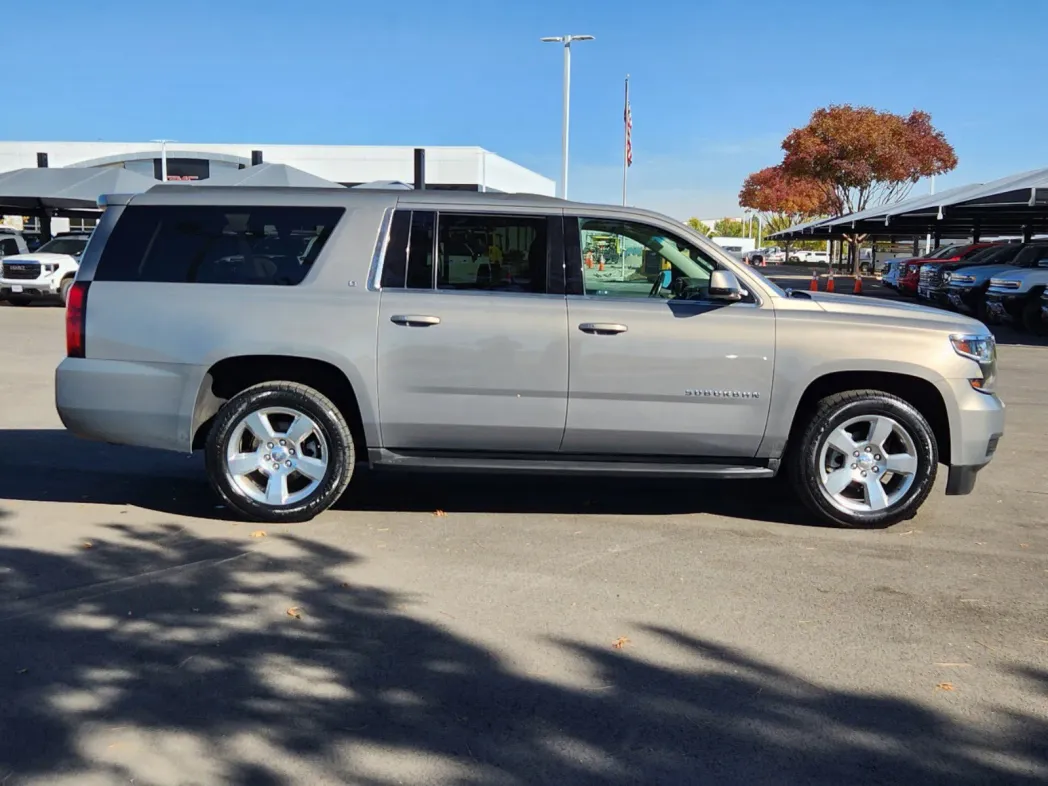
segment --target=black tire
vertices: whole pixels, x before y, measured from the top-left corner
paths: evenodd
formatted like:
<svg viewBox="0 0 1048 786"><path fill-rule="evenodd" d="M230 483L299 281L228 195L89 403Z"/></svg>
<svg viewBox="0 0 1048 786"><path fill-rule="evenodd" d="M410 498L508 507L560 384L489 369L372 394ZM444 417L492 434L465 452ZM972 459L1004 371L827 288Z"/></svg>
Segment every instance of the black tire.
<svg viewBox="0 0 1048 786"><path fill-rule="evenodd" d="M929 424L917 409L899 397L876 390L852 390L832 395L819 402L796 445L791 447L787 460L791 480L802 502L824 522L844 528L884 528L913 517L932 489L938 469L938 447ZM820 462L822 447L833 431L853 417L882 415L889 417L907 431L915 446L917 465L910 488L893 504L877 512L844 510L830 501L829 493L823 486Z"/></svg>
<svg viewBox="0 0 1048 786"><path fill-rule="evenodd" d="M1022 323L1024 328L1032 334L1036 336L1043 336L1048 335L1048 324L1044 321L1041 310L1041 294L1039 291L1029 297L1023 307L1022 316Z"/></svg>
<svg viewBox="0 0 1048 786"><path fill-rule="evenodd" d="M60 287L60 294L63 305L67 305L68 301L68 294L74 283L74 278L67 278L62 281Z"/></svg>
<svg viewBox="0 0 1048 786"><path fill-rule="evenodd" d="M345 491L352 477L356 459L354 439L344 416L328 398L314 389L302 384L286 381L272 381L255 385L234 396L221 407L208 434L205 449L205 462L212 487L227 506L248 520L270 523L299 522L310 520L336 502ZM327 446L327 468L317 487L306 497L293 504L276 506L257 501L233 483L225 469L225 454L238 424L249 415L265 408L284 408L303 413L315 423Z"/></svg>

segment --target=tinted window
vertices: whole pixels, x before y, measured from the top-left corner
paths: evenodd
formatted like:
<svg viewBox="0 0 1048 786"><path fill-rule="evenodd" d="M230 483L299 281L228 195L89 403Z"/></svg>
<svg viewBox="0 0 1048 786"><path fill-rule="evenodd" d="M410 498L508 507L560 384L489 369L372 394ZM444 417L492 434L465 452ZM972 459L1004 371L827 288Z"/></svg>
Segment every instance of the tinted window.
<svg viewBox="0 0 1048 786"><path fill-rule="evenodd" d="M13 238L6 238L1 240L0 241L0 256L7 256L19 254L19 249L17 241Z"/></svg>
<svg viewBox="0 0 1048 786"><path fill-rule="evenodd" d="M119 220L105 247L95 276L96 280L108 280L223 284L294 285L301 282L318 256L343 212L343 208L254 206L244 207L208 206L128 206Z"/></svg>
<svg viewBox="0 0 1048 786"><path fill-rule="evenodd" d="M382 265L381 288L403 288L405 284L408 245L411 223L411 211L397 210L393 216L390 228L389 237Z"/></svg>
<svg viewBox="0 0 1048 786"><path fill-rule="evenodd" d="M547 293L548 246L547 218L497 215L468 215L441 213L438 222L439 259L437 285L441 289Z"/></svg>
<svg viewBox="0 0 1048 786"><path fill-rule="evenodd" d="M434 285L433 270L433 256L435 213L427 211L414 211L412 214L411 229L408 242L406 287L414 289L432 289Z"/></svg>

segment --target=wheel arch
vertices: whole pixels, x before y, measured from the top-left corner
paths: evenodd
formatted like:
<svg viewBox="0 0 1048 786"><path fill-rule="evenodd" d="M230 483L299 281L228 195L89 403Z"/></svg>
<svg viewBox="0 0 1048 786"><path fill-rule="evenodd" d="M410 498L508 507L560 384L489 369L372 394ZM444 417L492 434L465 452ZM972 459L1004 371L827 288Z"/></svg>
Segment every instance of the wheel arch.
<svg viewBox="0 0 1048 786"><path fill-rule="evenodd" d="M836 371L822 375L811 382L803 392L794 411L785 447L787 451L796 444L803 432L808 420L815 412L818 402L829 396L849 390L877 390L897 396L916 408L928 422L937 445L940 461L949 465L951 453L950 419L946 403L936 384L924 378L903 373L879 371Z"/></svg>
<svg viewBox="0 0 1048 786"><path fill-rule="evenodd" d="M357 446L357 456L367 456L367 445L378 445L377 436L368 425L372 422L365 418L357 390L344 370L329 361L308 357L277 355L254 354L228 357L213 364L205 373L197 394L192 421L192 446L195 451L203 447L216 414L224 403L238 393L256 384L271 381L290 381L309 386L331 399L345 417Z"/></svg>

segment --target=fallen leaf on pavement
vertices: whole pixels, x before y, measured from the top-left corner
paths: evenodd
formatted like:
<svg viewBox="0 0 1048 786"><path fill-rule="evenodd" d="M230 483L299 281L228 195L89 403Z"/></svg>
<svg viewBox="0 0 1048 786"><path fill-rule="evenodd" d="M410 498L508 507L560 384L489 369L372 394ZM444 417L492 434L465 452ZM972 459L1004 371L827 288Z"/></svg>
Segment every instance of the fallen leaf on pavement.
<svg viewBox="0 0 1048 786"><path fill-rule="evenodd" d="M955 689L952 683L946 682L941 682L936 687L941 690L946 691L954 691Z"/></svg>
<svg viewBox="0 0 1048 786"><path fill-rule="evenodd" d="M613 642L612 646L616 649L620 649L624 648L626 644L630 643L630 638L622 636L618 638Z"/></svg>
<svg viewBox="0 0 1048 786"><path fill-rule="evenodd" d="M250 533L250 537L255 538L262 538L266 537L267 533L262 530L257 530Z"/></svg>
<svg viewBox="0 0 1048 786"><path fill-rule="evenodd" d="M93 543L89 541L86 541L82 542L81 547L86 550L86 549L90 549L94 547Z"/></svg>
<svg viewBox="0 0 1048 786"><path fill-rule="evenodd" d="M291 607L286 610L287 615L297 619L302 619L301 611L300 607Z"/></svg>
<svg viewBox="0 0 1048 786"><path fill-rule="evenodd" d="M342 582L340 585L341 588L349 588L350 584L347 582Z"/></svg>
<svg viewBox="0 0 1048 786"><path fill-rule="evenodd" d="M445 517L448 515L447 514L444 510L438 509L434 511L434 516L439 517Z"/></svg>
<svg viewBox="0 0 1048 786"><path fill-rule="evenodd" d="M1029 548L1029 544L1025 543L1019 543L1020 547L1026 549L1024 548Z"/></svg>

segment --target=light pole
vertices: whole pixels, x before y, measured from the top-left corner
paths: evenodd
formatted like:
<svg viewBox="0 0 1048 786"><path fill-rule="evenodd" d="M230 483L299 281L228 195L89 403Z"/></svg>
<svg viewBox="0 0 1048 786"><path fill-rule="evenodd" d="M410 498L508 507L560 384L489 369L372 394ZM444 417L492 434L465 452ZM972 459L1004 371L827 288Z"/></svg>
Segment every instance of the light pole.
<svg viewBox="0 0 1048 786"><path fill-rule="evenodd" d="M563 44L564 52L563 87L562 154L561 189L561 198L567 199L568 187L569 135L570 96L570 54L572 42L594 40L594 35L565 35L554 37L542 37L541 42L554 42Z"/></svg>
<svg viewBox="0 0 1048 786"><path fill-rule="evenodd" d="M168 143L177 141L178 140L162 139L157 139L153 140L149 140L153 143L159 143L161 146L161 181L167 183L167 159L166 148Z"/></svg>

